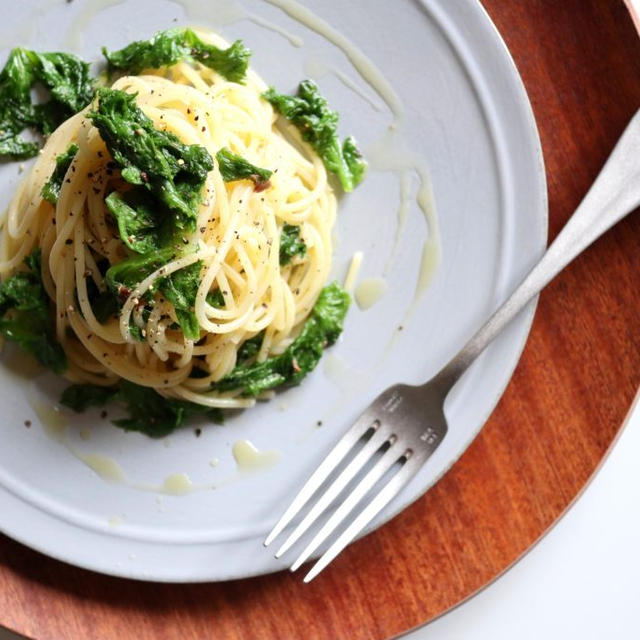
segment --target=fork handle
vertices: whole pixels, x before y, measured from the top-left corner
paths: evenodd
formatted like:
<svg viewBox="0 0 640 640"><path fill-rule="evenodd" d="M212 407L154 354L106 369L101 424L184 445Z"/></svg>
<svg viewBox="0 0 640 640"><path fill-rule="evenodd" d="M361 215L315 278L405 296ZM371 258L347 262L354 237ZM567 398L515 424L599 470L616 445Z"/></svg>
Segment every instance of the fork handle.
<svg viewBox="0 0 640 640"><path fill-rule="evenodd" d="M640 204L640 110L632 118L592 186L570 219L540 260L509 297L452 360L441 371L435 378L445 390L449 390L485 348L535 295L539 292L570 262L601 235Z"/></svg>

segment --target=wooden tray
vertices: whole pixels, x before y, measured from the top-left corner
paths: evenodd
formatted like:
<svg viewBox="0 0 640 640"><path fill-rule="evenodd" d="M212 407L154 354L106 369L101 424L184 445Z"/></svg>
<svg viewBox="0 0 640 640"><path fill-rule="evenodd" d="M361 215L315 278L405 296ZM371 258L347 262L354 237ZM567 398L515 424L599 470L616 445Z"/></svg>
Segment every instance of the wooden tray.
<svg viewBox="0 0 640 640"><path fill-rule="evenodd" d="M54 561L0 536L0 624L40 639L180 638L186 640L208 638L336 638L367 639L387 637L429 620L469 596L515 561L559 517L588 480L615 436L640 382L640 298L637 294L640 269L640 219L635 214L624 220L562 274L542 294L529 343L507 391L479 437L445 478L430 492L386 526L350 547L333 567L308 586L288 573L226 583L184 586L151 584L106 577ZM483 0L513 54L529 94L538 123L546 162L550 208L550 238L555 236L590 185L623 128L640 104L640 41L622 0Z"/></svg>

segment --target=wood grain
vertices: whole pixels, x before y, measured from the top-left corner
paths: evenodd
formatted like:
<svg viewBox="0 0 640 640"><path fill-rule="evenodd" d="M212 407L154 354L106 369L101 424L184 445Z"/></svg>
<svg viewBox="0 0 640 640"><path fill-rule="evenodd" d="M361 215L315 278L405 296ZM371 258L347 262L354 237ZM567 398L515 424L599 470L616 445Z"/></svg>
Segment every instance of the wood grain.
<svg viewBox="0 0 640 640"><path fill-rule="evenodd" d="M542 294L531 337L510 385L484 430L458 463L433 490L383 528L350 547L333 566L308 587L287 573L220 584L176 586L144 583L104 577L51 560L0 536L0 623L39 639L79 639L224 638L235 639L328 638L381 639L433 618L478 589L516 559L555 521L592 474L619 428L640 381L640 299L637 282L640 271L640 219L635 214L623 221L573 264ZM622 0L484 0L484 4L510 48L528 91L540 130L547 170L550 207L550 237L555 236L586 191L632 113L640 106L640 42Z"/></svg>

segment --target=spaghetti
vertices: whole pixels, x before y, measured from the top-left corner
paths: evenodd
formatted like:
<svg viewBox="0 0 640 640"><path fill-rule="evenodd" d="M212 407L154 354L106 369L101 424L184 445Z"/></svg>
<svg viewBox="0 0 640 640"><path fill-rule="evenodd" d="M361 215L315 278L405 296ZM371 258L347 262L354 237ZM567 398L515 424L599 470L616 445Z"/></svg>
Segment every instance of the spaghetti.
<svg viewBox="0 0 640 640"><path fill-rule="evenodd" d="M74 382L109 387L123 379L153 389L162 395L210 407L235 408L252 406L255 400L238 391L211 391L212 386L230 373L237 364L239 349L248 341L258 339L257 352L251 356L257 363L284 352L298 335L328 277L332 253L331 232L337 205L322 161L292 126L281 132L272 105L260 97L267 87L255 73L249 71L244 84L229 81L212 69L197 62L180 61L176 65L117 79L112 88L136 95L135 102L158 130L173 133L185 145L202 145L213 158L223 147L253 164L272 170L268 183L258 188L250 178L224 182L218 161L206 177L197 214L197 230L183 239L196 250L177 254L141 280L122 297L120 311L101 323L91 302L92 292L106 293L105 267L117 265L131 255L104 200L113 192L126 192L127 186L89 114L91 106L64 122L49 138L29 175L21 184L3 217L0 250L0 276L14 273L34 248L41 248L43 285L55 309L56 338L67 355L66 377ZM158 281L199 263L199 282L192 311L198 321L199 337L185 337L174 305L158 291ZM43 198L41 191L54 170L56 159L73 144L79 147L63 179L56 205ZM296 226L306 249L281 265L280 244L284 227ZM198 33L204 41L220 44L215 35Z"/></svg>

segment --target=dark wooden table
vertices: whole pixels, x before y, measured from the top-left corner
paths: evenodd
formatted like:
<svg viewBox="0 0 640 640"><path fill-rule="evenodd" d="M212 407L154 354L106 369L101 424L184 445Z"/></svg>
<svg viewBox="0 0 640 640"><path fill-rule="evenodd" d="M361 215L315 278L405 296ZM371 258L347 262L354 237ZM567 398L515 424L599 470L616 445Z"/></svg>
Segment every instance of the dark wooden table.
<svg viewBox="0 0 640 640"><path fill-rule="evenodd" d="M0 536L0 623L37 639L182 639L384 638L429 620L470 595L510 565L544 533L575 498L599 464L622 423L640 380L640 219L636 213L624 220L557 278L542 295L528 345L508 389L480 436L436 487L390 523L349 548L335 565L307 587L287 573L227 583L181 586L144 583L106 577L56 562ZM483 0L509 47L527 88L538 123L546 162L550 209L550 239L556 235L589 186L629 118L640 105L640 42L622 0Z"/></svg>

